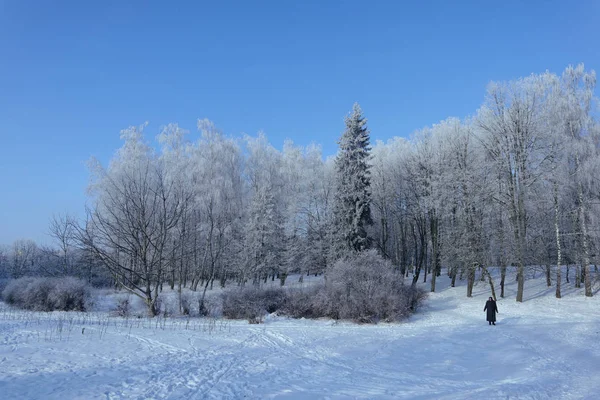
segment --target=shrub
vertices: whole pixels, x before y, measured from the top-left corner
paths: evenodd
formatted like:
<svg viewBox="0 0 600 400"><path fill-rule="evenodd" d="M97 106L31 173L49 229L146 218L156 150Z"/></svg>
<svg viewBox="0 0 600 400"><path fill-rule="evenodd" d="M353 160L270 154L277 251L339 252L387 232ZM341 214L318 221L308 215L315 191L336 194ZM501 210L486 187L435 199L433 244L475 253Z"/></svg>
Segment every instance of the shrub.
<svg viewBox="0 0 600 400"><path fill-rule="evenodd" d="M179 297L181 314L187 316L191 315L192 296L187 292L180 294L180 299Z"/></svg>
<svg viewBox="0 0 600 400"><path fill-rule="evenodd" d="M327 272L325 284L314 285L307 288L261 288L257 287L233 289L223 293L223 315L228 318L237 319L246 319L251 323L260 323L265 314L274 312L294 318L315 318L326 317L336 319L345 319L363 323L376 323L380 321L397 321L407 317L414 312L426 297L426 292L414 286L404 285L402 276L396 272L390 262L384 259L374 251L369 251L352 255L335 263Z"/></svg>
<svg viewBox="0 0 600 400"><path fill-rule="evenodd" d="M373 250L352 255L337 262L327 270L327 280L323 291L316 296L316 309L321 309L324 315L336 319L350 319L358 322L397 321L410 315L424 298L425 292L415 287L404 285L402 277L394 271L393 267L389 261L384 259Z"/></svg>
<svg viewBox="0 0 600 400"><path fill-rule="evenodd" d="M7 303L23 309L39 311L52 311L56 310L67 311L85 311L90 298L88 287L85 282L79 279L71 277L57 278L34 278L26 277L11 281L6 287L3 292L3 298Z"/></svg>
<svg viewBox="0 0 600 400"><path fill-rule="evenodd" d="M82 311L86 311L86 304L89 299L89 289L84 281L76 278L68 277L57 279L53 282L49 282L48 287L49 288L47 298L48 308L52 310L59 310L68 311L73 310Z"/></svg>
<svg viewBox="0 0 600 400"><path fill-rule="evenodd" d="M162 312L166 318L167 314L168 316L168 311L166 305L165 303L164 305L164 300L163 296L159 295L157 295L157 296L154 300L154 307L156 315L160 315Z"/></svg>
<svg viewBox="0 0 600 400"><path fill-rule="evenodd" d="M285 303L279 312L283 315L295 318L318 318L326 315L320 306L321 302L316 301L321 295L324 289L324 285L320 284L318 285L313 285L307 288L292 288L288 289Z"/></svg>
<svg viewBox="0 0 600 400"><path fill-rule="evenodd" d="M206 316L210 317L217 318L223 315L223 300L221 296L205 296L202 302L202 295L198 295L198 315L202 316Z"/></svg>
<svg viewBox="0 0 600 400"><path fill-rule="evenodd" d="M7 304L19 304L25 302L25 289L29 284L35 280L35 278L30 278L26 277L15 280L10 281L6 286L2 292L2 296L4 300Z"/></svg>
<svg viewBox="0 0 600 400"><path fill-rule="evenodd" d="M286 294L283 288L276 288L245 287L228 290L223 293L223 316L227 318L236 319L246 319L252 323L260 323L265 314L272 313L282 308L286 300Z"/></svg>
<svg viewBox="0 0 600 400"><path fill-rule="evenodd" d="M131 306L129 296L125 297L122 297L117 300L117 304L115 310L116 314L121 317L129 317L131 313Z"/></svg>

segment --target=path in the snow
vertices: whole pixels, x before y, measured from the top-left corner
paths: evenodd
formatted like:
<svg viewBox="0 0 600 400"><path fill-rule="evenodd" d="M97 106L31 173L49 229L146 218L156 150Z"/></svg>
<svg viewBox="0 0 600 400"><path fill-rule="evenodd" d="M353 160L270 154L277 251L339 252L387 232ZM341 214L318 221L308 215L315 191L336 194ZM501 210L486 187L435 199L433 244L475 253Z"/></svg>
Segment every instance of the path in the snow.
<svg viewBox="0 0 600 400"><path fill-rule="evenodd" d="M261 325L250 325L242 321L234 321L204 329L181 329L148 325L74 322L59 335L52 315L35 319L16 312L0 312L0 399L263 399L267 398L332 399L358 398L461 399L595 399L600 391L600 325L597 298L586 299L578 292L558 301L551 296L539 296L521 304L515 302L509 286L509 299L499 301L498 326L488 326L482 311L488 288L480 284L472 300L464 297L465 287L444 289L430 297L422 311L405 323L370 326L353 324L271 318ZM528 283L530 293L543 293L536 280Z"/></svg>

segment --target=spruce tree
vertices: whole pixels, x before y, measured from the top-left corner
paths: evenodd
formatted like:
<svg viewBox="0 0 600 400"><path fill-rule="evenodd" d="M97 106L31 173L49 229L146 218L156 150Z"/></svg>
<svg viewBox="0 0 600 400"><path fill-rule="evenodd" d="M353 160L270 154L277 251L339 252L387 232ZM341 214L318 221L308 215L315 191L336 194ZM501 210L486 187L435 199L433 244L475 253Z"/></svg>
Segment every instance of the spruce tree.
<svg viewBox="0 0 600 400"><path fill-rule="evenodd" d="M346 129L339 141L339 151L335 161L336 169L336 188L333 217L332 232L332 257L334 261L350 251L359 252L370 248L371 240L368 235L367 227L373 224L370 207L371 200L370 177L370 143L369 132L366 126L366 120L363 116L359 105L355 102L352 112L345 120Z"/></svg>

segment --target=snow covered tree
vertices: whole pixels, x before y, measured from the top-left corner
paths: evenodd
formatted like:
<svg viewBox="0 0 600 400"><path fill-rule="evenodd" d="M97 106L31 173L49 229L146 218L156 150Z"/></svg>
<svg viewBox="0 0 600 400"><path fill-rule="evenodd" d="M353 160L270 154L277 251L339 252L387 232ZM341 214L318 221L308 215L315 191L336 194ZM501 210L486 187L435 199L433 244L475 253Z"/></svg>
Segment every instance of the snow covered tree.
<svg viewBox="0 0 600 400"><path fill-rule="evenodd" d="M13 242L9 266L10 277L14 279L29 275L35 275L36 271L36 263L39 253L39 249L37 245L34 241L27 239L20 239Z"/></svg>
<svg viewBox="0 0 600 400"><path fill-rule="evenodd" d="M266 188L255 193L250 212L250 217L247 228L246 247L246 253L249 257L248 262L248 270L252 275L254 284L258 284L261 278L266 280L268 276L278 274L282 264L284 231L281 214L270 189Z"/></svg>
<svg viewBox="0 0 600 400"><path fill-rule="evenodd" d="M394 265L398 265L403 277L411 267L410 237L409 233L412 222L411 211L408 206L410 194L407 163L412 154L412 143L403 138L396 137L385 143L380 142L376 143L372 151L372 175L371 186L373 191L372 208L374 223L373 232L379 232L375 236L376 244L382 254L391 259Z"/></svg>
<svg viewBox="0 0 600 400"><path fill-rule="evenodd" d="M60 250L59 256L60 270L60 274L66 276L71 275L75 275L75 244L75 219L68 215L54 215L50 222L50 236L54 238L58 245Z"/></svg>
<svg viewBox="0 0 600 400"><path fill-rule="evenodd" d="M251 199L247 215L245 249L246 267L244 281L251 275L254 283L258 284L260 279L266 280L269 275L274 276L280 274L283 261L285 237L284 192L285 182L282 173L282 154L269 144L263 133L256 138L245 137L249 155L246 165L251 191Z"/></svg>
<svg viewBox="0 0 600 400"><path fill-rule="evenodd" d="M302 183L295 194L291 191L288 195L302 198L298 205L297 214L297 222L298 232L296 245L291 243L287 247L288 253L296 259L288 260L290 270L302 273L320 273L324 271L327 265L329 242L327 238L331 200L333 195L334 170L333 159L323 160L321 149L313 145L306 149L302 162L300 179Z"/></svg>
<svg viewBox="0 0 600 400"><path fill-rule="evenodd" d="M576 67L569 66L564 72L561 80L562 91L560 113L563 125L564 134L571 144L569 158L571 169L570 173L575 186L576 222L576 233L579 240L579 257L584 277L585 295L589 297L593 296L590 270L589 215L589 187L590 175L586 172L590 170L588 164L597 160L597 154L591 141L591 132L594 121L591 115L592 105L596 83L595 71L586 72L582 63L581 64Z"/></svg>
<svg viewBox="0 0 600 400"><path fill-rule="evenodd" d="M445 249L451 252L447 258L450 263L455 264L458 260L467 276L467 296L471 298L475 279L476 270L487 271L485 260L485 249L489 248L487 241L490 231L484 224L486 220L486 207L489 203L486 194L483 189L488 186L485 180L488 175L484 168L482 152L475 137L472 125L466 121L461 123L458 119L449 119L434 127L442 137L448 158L444 173L444 194L440 200L448 207L446 221L449 227L448 243ZM494 289L490 274L487 275L494 294ZM456 268L451 273L456 274Z"/></svg>
<svg viewBox="0 0 600 400"><path fill-rule="evenodd" d="M380 252L387 258L392 259L394 264L400 264L397 252L398 230L398 223L402 220L397 208L403 202L399 198L404 190L400 187L404 176L403 172L408 152L410 151L410 143L403 138L392 138L387 144L377 140L372 149L371 185L372 191L372 205L371 209L374 222L374 228L376 245Z"/></svg>
<svg viewBox="0 0 600 400"><path fill-rule="evenodd" d="M363 116L360 106L355 102L352 113L345 119L346 129L339 141L339 151L335 161L336 169L336 191L334 201L332 232L332 257L335 261L349 251L359 252L369 248L372 240L368 233L368 227L373 223L370 209L371 203L370 172L370 142L369 131L366 126L366 120Z"/></svg>
<svg viewBox="0 0 600 400"><path fill-rule="evenodd" d="M545 97L552 82L552 75L548 73L543 75L533 75L527 78L505 84L490 84L486 103L480 111L477 123L482 132L482 142L486 150L489 163L495 167L497 173L501 178L503 188L497 200L507 207L514 238L518 285L516 300L522 303L525 276L524 271L526 266L528 225L530 220L528 216L528 208L534 194L531 186L543 175L548 160L547 153L550 149L547 138L547 133L542 127Z"/></svg>
<svg viewBox="0 0 600 400"><path fill-rule="evenodd" d="M195 199L194 210L202 216L202 221L199 225L201 233L200 240L204 247L202 251L203 255L196 271L195 286L198 282L198 278L204 279L204 289L201 300L202 305L209 285L212 289L214 279L219 278L223 286L228 272L227 258L231 259L237 256L238 241L234 233L237 227L242 211L242 167L240 150L236 141L226 137L208 120L198 120L198 129L202 132L202 136L196 145L193 152L194 166L192 180L195 192Z"/></svg>
<svg viewBox="0 0 600 400"><path fill-rule="evenodd" d="M80 244L89 251L110 271L116 281L126 290L142 299L147 304L149 316L155 316L158 312L156 300L169 266L172 261L170 257L174 231L182 215L182 206L185 202L184 193L175 180L168 176L164 162L159 160L152 148L143 142L142 128L132 127L121 132L121 137L125 142L106 170L97 162L93 162L91 166L94 178L90 191L93 195L94 205L88 212L88 217L85 225L78 227L77 234Z"/></svg>

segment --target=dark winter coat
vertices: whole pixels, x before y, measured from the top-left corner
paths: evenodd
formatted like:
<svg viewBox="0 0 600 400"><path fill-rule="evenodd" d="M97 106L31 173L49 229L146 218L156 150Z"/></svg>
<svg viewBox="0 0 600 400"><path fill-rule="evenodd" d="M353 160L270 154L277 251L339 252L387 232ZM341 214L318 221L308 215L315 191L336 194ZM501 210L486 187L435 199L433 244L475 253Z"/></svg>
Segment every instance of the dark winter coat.
<svg viewBox="0 0 600 400"><path fill-rule="evenodd" d="M483 311L487 311L487 321L490 322L495 322L496 320L496 314L498 311L497 307L496 302L492 300L488 300L485 306Z"/></svg>

